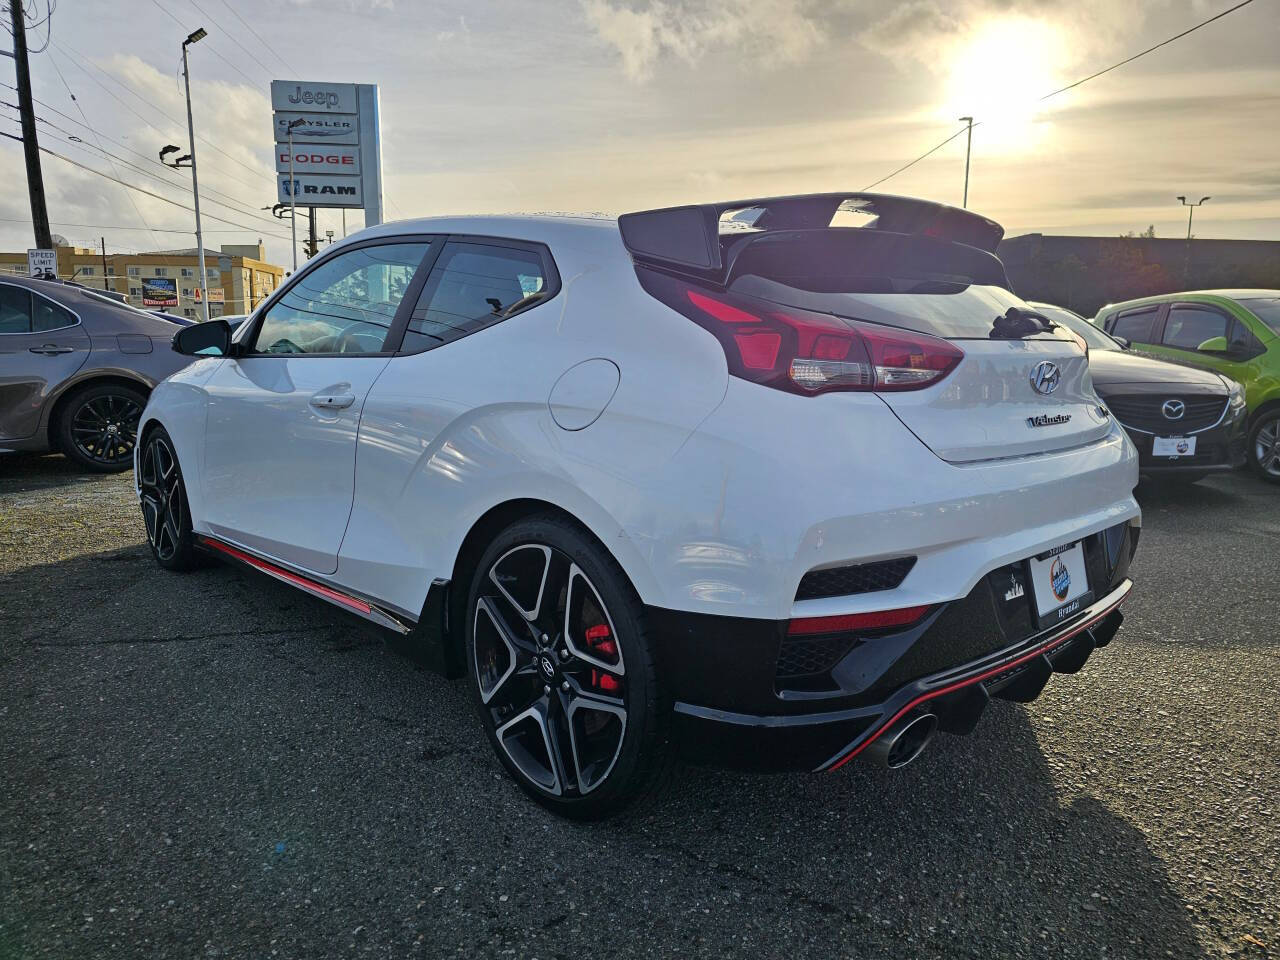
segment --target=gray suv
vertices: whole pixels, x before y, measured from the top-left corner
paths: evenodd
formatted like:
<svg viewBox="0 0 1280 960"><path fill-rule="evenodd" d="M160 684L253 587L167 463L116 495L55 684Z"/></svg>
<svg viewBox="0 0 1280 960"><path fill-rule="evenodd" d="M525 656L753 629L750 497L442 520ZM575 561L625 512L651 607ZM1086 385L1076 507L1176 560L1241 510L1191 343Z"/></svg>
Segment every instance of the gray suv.
<svg viewBox="0 0 1280 960"><path fill-rule="evenodd" d="M84 287L55 281L0 277L0 450L58 450L87 469L102 472L123 471L131 466L138 421L150 391L158 382L192 361L171 351L171 337L181 327Z"/></svg>

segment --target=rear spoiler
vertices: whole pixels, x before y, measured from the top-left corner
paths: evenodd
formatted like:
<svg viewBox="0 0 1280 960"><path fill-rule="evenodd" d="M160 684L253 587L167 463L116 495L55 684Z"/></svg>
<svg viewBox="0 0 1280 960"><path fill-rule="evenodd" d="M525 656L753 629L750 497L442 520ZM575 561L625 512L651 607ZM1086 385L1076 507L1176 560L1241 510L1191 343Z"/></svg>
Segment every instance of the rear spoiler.
<svg viewBox="0 0 1280 960"><path fill-rule="evenodd" d="M875 218L865 229L934 238L970 246L993 254L1005 231L992 220L958 208L919 199L870 193L830 193L747 199L723 203L683 206L624 214L617 219L624 244L634 258L679 269L718 274L724 269L719 227L725 212L752 211L754 215L745 225L756 231L816 229L827 228L838 210L845 209Z"/></svg>

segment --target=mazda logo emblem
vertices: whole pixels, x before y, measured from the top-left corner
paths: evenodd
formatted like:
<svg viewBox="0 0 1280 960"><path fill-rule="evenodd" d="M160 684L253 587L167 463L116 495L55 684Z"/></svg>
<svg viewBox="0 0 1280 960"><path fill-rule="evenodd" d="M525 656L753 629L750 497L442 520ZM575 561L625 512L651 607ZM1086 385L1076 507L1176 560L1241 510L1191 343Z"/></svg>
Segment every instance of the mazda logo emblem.
<svg viewBox="0 0 1280 960"><path fill-rule="evenodd" d="M1175 399L1165 400L1162 406L1162 412L1165 417L1170 420L1177 420L1182 418L1185 413L1185 402Z"/></svg>
<svg viewBox="0 0 1280 960"><path fill-rule="evenodd" d="M1032 370L1030 376L1030 383L1035 391L1043 395L1049 395L1056 390L1060 382L1060 369L1056 363L1047 360L1039 362Z"/></svg>

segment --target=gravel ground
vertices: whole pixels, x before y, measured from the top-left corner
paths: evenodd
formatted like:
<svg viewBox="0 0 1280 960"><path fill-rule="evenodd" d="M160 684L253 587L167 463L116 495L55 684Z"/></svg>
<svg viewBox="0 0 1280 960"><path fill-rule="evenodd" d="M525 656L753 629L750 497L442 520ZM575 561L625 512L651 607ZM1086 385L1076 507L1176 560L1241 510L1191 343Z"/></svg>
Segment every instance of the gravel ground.
<svg viewBox="0 0 1280 960"><path fill-rule="evenodd" d="M602 826L558 821L524 799L492 757L463 691L389 650L375 630L265 577L219 565L182 577L155 570L146 552L129 476L81 477L59 457L0 457L0 958L103 956L197 958L473 956L566 957L751 955L765 957L1171 957L1280 955L1280 775L1277 708L1280 493L1241 473L1182 488L1140 490L1146 523L1125 630L1078 675L1057 677L1030 707L995 702L972 737L943 737L911 768L891 774L862 762L825 776L749 776L691 768L656 802Z"/></svg>

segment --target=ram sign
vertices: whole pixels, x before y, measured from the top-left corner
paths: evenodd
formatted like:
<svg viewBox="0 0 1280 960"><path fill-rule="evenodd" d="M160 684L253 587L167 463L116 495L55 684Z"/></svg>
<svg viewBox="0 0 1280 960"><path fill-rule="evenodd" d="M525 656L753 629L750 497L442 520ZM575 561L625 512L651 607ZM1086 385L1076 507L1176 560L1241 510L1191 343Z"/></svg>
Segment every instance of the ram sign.
<svg viewBox="0 0 1280 960"><path fill-rule="evenodd" d="M271 87L278 202L317 207L364 208L366 226L382 222L381 160L377 85L289 81L273 81Z"/></svg>

